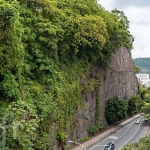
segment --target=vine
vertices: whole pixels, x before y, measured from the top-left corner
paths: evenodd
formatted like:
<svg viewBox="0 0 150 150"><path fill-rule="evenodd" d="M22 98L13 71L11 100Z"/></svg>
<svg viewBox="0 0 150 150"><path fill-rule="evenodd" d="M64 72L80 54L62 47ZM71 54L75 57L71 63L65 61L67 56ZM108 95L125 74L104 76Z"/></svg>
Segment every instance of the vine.
<svg viewBox="0 0 150 150"><path fill-rule="evenodd" d="M96 64L107 65L111 56L116 50L119 44L124 44L131 48L131 36L126 27L127 19L122 12L115 10L113 13L103 10L95 0L90 0L86 3L82 0L64 0L66 1L55 0L51 1L47 0L34 1L14 0L2 0L0 3L0 47L0 98L2 103L6 104L0 107L11 116L6 119L8 119L9 124L14 124L11 117L12 115L15 119L15 123L19 129L15 138L12 138L13 129L9 127L7 134L6 142L8 147L18 150L30 149L45 150L51 146L52 144L54 148L56 144L56 140L64 143L60 147L65 149L64 144L67 135L67 131L73 123L74 117L77 111L83 103L81 92L92 92L96 91L96 110L95 114L96 118L95 122L96 126L100 126L100 100L98 94L101 85L98 74L94 77L87 77L86 73L91 71L92 66ZM84 85L80 85L80 78L85 78ZM51 129L55 126L54 130L55 134L50 133L49 129ZM56 139L49 142L49 135ZM121 17L120 19L116 14L121 13ZM23 113L26 113L26 117L22 118ZM3 117L3 113L1 112L1 120ZM122 22L124 18L126 22ZM89 119L86 115L85 119Z"/></svg>
<svg viewBox="0 0 150 150"><path fill-rule="evenodd" d="M96 94L96 103L95 116L95 124L98 128L100 125L100 98L98 94Z"/></svg>

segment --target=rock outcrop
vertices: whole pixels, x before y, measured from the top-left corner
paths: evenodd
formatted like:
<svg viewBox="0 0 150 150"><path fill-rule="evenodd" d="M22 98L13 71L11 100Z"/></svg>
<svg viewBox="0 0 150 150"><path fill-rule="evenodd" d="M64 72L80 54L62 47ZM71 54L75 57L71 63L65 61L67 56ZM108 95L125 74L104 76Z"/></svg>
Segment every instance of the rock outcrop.
<svg viewBox="0 0 150 150"><path fill-rule="evenodd" d="M125 100L128 100L131 96L135 96L137 94L138 90L138 83L134 70L134 65L132 60L131 53L130 51L123 47L122 47L111 57L110 62L110 68L102 67L100 64L92 68L91 71L86 74L86 79L81 79L81 82L86 82L90 77L91 72L94 75L98 75L98 79L101 84L101 88L98 92L98 94L100 98L100 123L106 123L105 116L104 114L107 100L115 96L119 97ZM78 109L78 110L75 117L74 123L70 132L69 138L72 139L78 140L88 135L88 131L87 130L88 126L94 126L95 124L96 99L96 91L92 91L94 92L85 92L83 95L83 103L85 104L84 108Z"/></svg>

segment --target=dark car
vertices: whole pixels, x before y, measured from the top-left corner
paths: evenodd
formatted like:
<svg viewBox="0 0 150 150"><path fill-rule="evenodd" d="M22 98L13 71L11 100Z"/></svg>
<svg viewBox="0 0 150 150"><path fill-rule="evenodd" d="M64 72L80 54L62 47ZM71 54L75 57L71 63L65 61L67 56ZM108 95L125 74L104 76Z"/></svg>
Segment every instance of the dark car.
<svg viewBox="0 0 150 150"><path fill-rule="evenodd" d="M104 150L114 150L115 149L115 145L111 142L110 142L105 146Z"/></svg>

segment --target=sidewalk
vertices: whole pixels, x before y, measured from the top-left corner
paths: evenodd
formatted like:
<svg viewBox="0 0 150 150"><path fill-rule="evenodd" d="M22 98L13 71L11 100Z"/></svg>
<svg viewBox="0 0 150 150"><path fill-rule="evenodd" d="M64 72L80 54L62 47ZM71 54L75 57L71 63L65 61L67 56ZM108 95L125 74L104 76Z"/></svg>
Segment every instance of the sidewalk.
<svg viewBox="0 0 150 150"><path fill-rule="evenodd" d="M114 133L121 128L134 120L140 116L138 113L137 115L135 115L132 117L125 120L121 122L116 125L111 126L109 129L96 136L92 137L88 140L80 144L84 145L85 148L88 149L91 147L104 139ZM78 145L75 145L77 146L67 149L70 150L84 150L82 146Z"/></svg>

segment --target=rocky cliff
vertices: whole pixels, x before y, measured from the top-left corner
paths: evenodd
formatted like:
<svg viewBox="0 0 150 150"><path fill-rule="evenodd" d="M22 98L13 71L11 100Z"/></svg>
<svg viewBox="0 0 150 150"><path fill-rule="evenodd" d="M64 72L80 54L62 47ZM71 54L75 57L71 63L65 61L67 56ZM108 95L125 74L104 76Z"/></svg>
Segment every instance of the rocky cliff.
<svg viewBox="0 0 150 150"><path fill-rule="evenodd" d="M86 78L82 78L81 80L81 84L87 82L91 79L91 74L98 77L98 82L102 83L101 84L101 88L98 92L98 96L100 97L100 122L101 124L106 123L106 121L105 116L104 116L106 103L108 99L113 97L116 96L121 98L125 100L128 100L131 96L135 96L137 94L138 90L138 82L134 72L134 68L132 59L130 51L123 47L122 47L114 54L110 60L110 66L109 68L103 67L99 64L96 66L92 68L90 72L86 73ZM82 95L83 102L84 104L84 108L78 109L74 122L74 123L70 132L70 137L68 138L78 140L88 135L87 128L90 126L94 126L95 124L96 99L96 94L97 94L96 90L91 92L84 92Z"/></svg>

